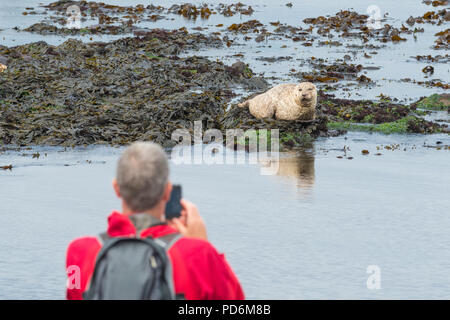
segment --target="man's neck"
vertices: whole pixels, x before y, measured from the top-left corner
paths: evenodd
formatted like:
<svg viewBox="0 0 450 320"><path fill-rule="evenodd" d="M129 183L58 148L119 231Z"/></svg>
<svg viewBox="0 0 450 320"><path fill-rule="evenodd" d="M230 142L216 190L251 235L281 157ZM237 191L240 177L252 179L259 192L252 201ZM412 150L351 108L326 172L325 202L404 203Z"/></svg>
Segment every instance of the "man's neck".
<svg viewBox="0 0 450 320"><path fill-rule="evenodd" d="M143 230L150 228L150 227L163 224L161 220L157 218L152 215L144 213L136 213L134 214L128 216L128 217L135 227L136 229L136 234L140 234Z"/></svg>
<svg viewBox="0 0 450 320"><path fill-rule="evenodd" d="M122 206L122 214L123 214L129 217L130 216L139 213L151 215L152 217L161 221L163 221L164 214L163 213L164 209L163 211L161 204L159 204L155 207L153 209L139 212L134 211L130 209L127 205L123 203Z"/></svg>

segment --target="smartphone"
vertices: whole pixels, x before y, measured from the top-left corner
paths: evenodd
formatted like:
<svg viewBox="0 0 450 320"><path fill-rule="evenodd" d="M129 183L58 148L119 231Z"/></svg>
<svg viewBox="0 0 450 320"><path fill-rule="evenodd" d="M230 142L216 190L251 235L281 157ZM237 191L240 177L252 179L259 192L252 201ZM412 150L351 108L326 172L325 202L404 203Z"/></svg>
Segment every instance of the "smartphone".
<svg viewBox="0 0 450 320"><path fill-rule="evenodd" d="M182 197L182 190L181 185L173 185L171 194L170 199L167 203L166 205L165 216L167 220L170 220L174 218L179 218L181 215L182 207L180 201Z"/></svg>

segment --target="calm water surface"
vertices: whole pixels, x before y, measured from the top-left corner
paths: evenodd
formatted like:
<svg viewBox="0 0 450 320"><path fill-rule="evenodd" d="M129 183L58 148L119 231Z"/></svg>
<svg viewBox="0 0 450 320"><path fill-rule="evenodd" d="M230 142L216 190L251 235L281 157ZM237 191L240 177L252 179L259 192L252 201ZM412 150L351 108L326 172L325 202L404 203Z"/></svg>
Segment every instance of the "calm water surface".
<svg viewBox="0 0 450 320"><path fill-rule="evenodd" d="M450 211L449 194L450 164L448 151L424 147L440 141L450 145L449 135L415 136L389 136L352 132L344 137L318 141L306 149L281 156L279 175L261 176L261 165L177 165L171 164L172 181L183 185L185 197L196 203L207 224L211 241L219 250L224 252L242 282L248 298L299 299L323 298L380 299L450 298ZM66 246L74 237L97 234L106 227L106 216L120 205L111 188L111 181L121 148L91 147L66 151L56 148L38 148L18 152L10 151L0 154L0 165L13 163L13 171L0 171L0 232L1 236L0 259L0 298L64 299L64 263ZM368 290L366 268L370 265L380 266L382 278L382 290ZM336 158L343 155L343 146L348 146L347 156L353 156L352 160ZM364 148L371 152L366 157L360 153ZM40 159L32 158L33 152L40 152ZM383 147L392 145L397 149L389 151Z"/></svg>

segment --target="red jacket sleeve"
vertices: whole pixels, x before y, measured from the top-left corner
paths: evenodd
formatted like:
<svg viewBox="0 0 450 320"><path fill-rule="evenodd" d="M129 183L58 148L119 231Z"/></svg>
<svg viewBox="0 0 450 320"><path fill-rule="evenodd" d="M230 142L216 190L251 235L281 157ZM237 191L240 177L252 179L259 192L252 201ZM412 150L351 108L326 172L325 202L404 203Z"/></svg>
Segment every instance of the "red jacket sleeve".
<svg viewBox="0 0 450 320"><path fill-rule="evenodd" d="M69 300L82 300L82 294L85 290L89 279L93 272L97 255L101 248L101 246L97 238L93 237L85 237L74 240L70 243L67 250L66 263L66 270L68 279L67 284L66 298Z"/></svg>
<svg viewBox="0 0 450 320"><path fill-rule="evenodd" d="M236 276L232 270L230 266L226 260L224 254L219 255L216 251L218 261L219 259L223 261L217 263L221 263L223 267L223 274L224 278L222 283L217 283L216 288L217 295L213 299L234 300L244 300L245 298L242 288Z"/></svg>
<svg viewBox="0 0 450 320"><path fill-rule="evenodd" d="M244 299L244 293L238 280L231 268L225 259L224 255L218 253L217 251L209 242L197 239L184 238L179 240L169 252L172 261L176 293L184 293L186 300L240 300Z"/></svg>

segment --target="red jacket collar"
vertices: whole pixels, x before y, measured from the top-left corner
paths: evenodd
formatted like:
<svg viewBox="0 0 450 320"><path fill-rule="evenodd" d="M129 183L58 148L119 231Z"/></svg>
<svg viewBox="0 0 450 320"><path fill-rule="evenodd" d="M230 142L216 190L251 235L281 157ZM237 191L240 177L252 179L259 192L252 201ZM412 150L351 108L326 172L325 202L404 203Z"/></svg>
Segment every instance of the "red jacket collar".
<svg viewBox="0 0 450 320"><path fill-rule="evenodd" d="M136 229L134 225L130 219L126 216L122 214L117 211L113 211L108 218L108 227L107 232L110 237L117 237L136 236ZM148 237L150 236L155 238L169 234L177 232L177 230L165 224L163 225L159 225L148 228L141 231L141 237Z"/></svg>

